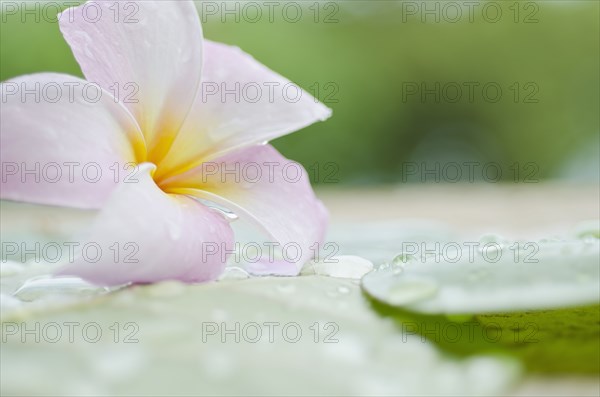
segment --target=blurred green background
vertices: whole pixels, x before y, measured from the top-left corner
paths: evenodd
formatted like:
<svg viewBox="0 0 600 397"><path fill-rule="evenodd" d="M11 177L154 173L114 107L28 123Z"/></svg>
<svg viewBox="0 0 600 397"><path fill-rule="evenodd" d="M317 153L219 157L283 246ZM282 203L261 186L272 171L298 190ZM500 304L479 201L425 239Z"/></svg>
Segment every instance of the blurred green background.
<svg viewBox="0 0 600 397"><path fill-rule="evenodd" d="M270 17L267 2L258 1L249 6L242 2L198 2L206 38L237 45L274 70L289 78L318 97L334 110L334 118L273 142L288 157L299 161L309 168L314 183L369 184L387 182L421 181L407 174L406 162L435 167L434 163L492 162L501 166L503 181L525 180L528 173L533 179L560 178L598 183L600 119L600 58L599 39L600 1L497 1L488 8L485 1L475 2L472 14L466 2L347 1L337 2L302 1L286 8L286 3L277 2ZM0 79L5 80L21 74L43 71L54 71L82 75L55 22L4 14L2 16L0 44ZM433 93L422 96L422 86L432 89L439 83L439 101ZM494 87L501 87L502 93L496 102ZM465 83L475 85L472 99ZM225 8L239 10L236 15L224 13ZM481 179L481 166L475 169L475 179ZM461 87L462 96L456 101L457 86ZM486 84L494 86L487 93L482 90Z"/></svg>

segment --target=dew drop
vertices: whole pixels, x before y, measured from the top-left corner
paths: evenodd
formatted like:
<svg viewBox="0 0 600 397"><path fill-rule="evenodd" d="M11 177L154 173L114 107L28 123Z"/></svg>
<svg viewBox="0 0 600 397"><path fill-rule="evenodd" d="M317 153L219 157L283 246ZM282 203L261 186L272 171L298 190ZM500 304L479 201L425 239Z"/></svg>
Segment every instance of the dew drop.
<svg viewBox="0 0 600 397"><path fill-rule="evenodd" d="M479 253L483 255L492 254L497 251L501 251L506 245L508 241L504 238L498 235L492 234L487 234L480 237L478 249Z"/></svg>
<svg viewBox="0 0 600 397"><path fill-rule="evenodd" d="M399 253L392 259L391 264L393 266L398 266L402 267L410 263L414 263L417 262L417 258L414 255L405 253Z"/></svg>
<svg viewBox="0 0 600 397"><path fill-rule="evenodd" d="M228 222L232 222L238 219L239 219L238 215L226 209L218 207L212 207L212 209L216 211L224 217Z"/></svg>
<svg viewBox="0 0 600 397"><path fill-rule="evenodd" d="M40 276L26 280L24 283L13 295L23 301L33 301L48 296L58 295L75 296L90 296L110 292L109 288L96 286L77 277L62 277Z"/></svg>
<svg viewBox="0 0 600 397"><path fill-rule="evenodd" d="M373 263L366 259L358 256L350 255L341 255L332 257L320 262L316 261L310 261L303 267L302 272L303 275L309 275L313 274L337 278L359 279L369 272L373 270Z"/></svg>
<svg viewBox="0 0 600 397"><path fill-rule="evenodd" d="M494 243L501 246L504 246L508 241L507 239L499 235L493 234L485 234L480 237L479 242L480 245L492 244Z"/></svg>
<svg viewBox="0 0 600 397"><path fill-rule="evenodd" d="M332 290L327 291L327 295L332 298L337 298L343 295L346 295L350 293L350 289L346 286L341 285L336 288Z"/></svg>
<svg viewBox="0 0 600 397"><path fill-rule="evenodd" d="M218 279L219 281L230 280L238 280L249 279L250 275L247 271L240 267L234 266L226 267L222 275Z"/></svg>
<svg viewBox="0 0 600 397"><path fill-rule="evenodd" d="M414 303L425 299L434 296L437 292L439 288L437 284L433 281L422 279L415 279L409 280L407 279L390 287L390 288L387 292L387 299L390 304L397 305L404 305Z"/></svg>
<svg viewBox="0 0 600 397"><path fill-rule="evenodd" d="M343 295L350 293L350 289L348 287L344 286L339 286L337 289L337 291L341 294L345 294Z"/></svg>

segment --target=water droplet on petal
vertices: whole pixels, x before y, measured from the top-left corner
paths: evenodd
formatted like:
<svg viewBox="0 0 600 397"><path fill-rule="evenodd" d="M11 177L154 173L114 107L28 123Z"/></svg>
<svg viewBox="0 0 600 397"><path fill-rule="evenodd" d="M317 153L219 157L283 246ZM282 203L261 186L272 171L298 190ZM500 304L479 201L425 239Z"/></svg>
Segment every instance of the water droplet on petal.
<svg viewBox="0 0 600 397"><path fill-rule="evenodd" d="M399 253L392 259L391 264L393 266L399 266L401 267L406 265L410 263L416 263L417 259L414 255L405 253Z"/></svg>
<svg viewBox="0 0 600 397"><path fill-rule="evenodd" d="M48 296L91 296L110 292L111 289L104 287L99 287L87 282L80 278L76 277L63 277L39 276L26 281L13 295L23 301L33 301Z"/></svg>
<svg viewBox="0 0 600 397"><path fill-rule="evenodd" d="M337 291L341 294L346 294L350 293L350 289L348 287L344 286L339 286L337 289Z"/></svg>
<svg viewBox="0 0 600 397"><path fill-rule="evenodd" d="M223 273L218 279L219 281L228 280L241 280L250 278L250 274L247 271L240 267L234 266L230 266L232 267L226 267Z"/></svg>
<svg viewBox="0 0 600 397"><path fill-rule="evenodd" d="M392 285L387 292L388 303L395 305L402 305L411 304L433 296L437 293L439 287L434 281L423 279L406 279L399 283Z"/></svg>
<svg viewBox="0 0 600 397"><path fill-rule="evenodd" d="M351 290L350 289L349 287L342 285L341 285L333 289L326 292L329 297L336 298L340 297L340 296L349 294Z"/></svg>
<svg viewBox="0 0 600 397"><path fill-rule="evenodd" d="M238 215L226 209L219 207L211 206L211 208L221 214L228 222L232 222L238 219L239 219Z"/></svg>
<svg viewBox="0 0 600 397"><path fill-rule="evenodd" d="M501 251L505 247L508 242L508 240L498 235L492 234L487 234L480 237L479 242L478 250L480 254L485 255L493 255L497 251Z"/></svg>
<svg viewBox="0 0 600 397"><path fill-rule="evenodd" d="M494 234L485 234L480 237L479 242L480 244L495 243L501 244L502 243L506 241L506 239L501 236Z"/></svg>

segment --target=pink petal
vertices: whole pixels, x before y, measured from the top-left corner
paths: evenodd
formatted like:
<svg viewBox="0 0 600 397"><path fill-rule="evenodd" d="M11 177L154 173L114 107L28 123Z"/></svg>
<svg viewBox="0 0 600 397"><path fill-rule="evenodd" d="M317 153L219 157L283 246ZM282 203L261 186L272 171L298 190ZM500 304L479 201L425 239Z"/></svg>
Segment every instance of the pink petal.
<svg viewBox="0 0 600 397"><path fill-rule="evenodd" d="M98 83L121 101L136 118L145 136L149 152L148 160L157 163L167 151L192 104L198 88L202 63L202 30L196 9L191 1L128 1L124 2L108 1L91 1L81 6L65 10L60 16L60 28L88 80Z"/></svg>
<svg viewBox="0 0 600 397"><path fill-rule="evenodd" d="M204 45L204 62L200 90L188 117L169 153L157 171L158 178L177 171L190 169L204 160L218 157L224 153L255 144L261 143L296 131L320 120L325 120L331 115L331 111L309 94L278 74L272 71L238 48L205 40ZM225 94L227 89L238 94Z"/></svg>
<svg viewBox="0 0 600 397"><path fill-rule="evenodd" d="M328 219L327 211L321 202L316 198L310 185L307 173L302 166L285 158L270 145L261 145L247 148L231 153L213 161L205 163L200 167L166 181L163 190L187 194L211 201L228 208L240 216L250 220L282 246L288 246L288 254L283 261L271 261L256 264L250 269L253 273L294 275L298 273L302 265L314 256L315 252L320 248L324 238ZM296 258L295 247L301 248Z"/></svg>
<svg viewBox="0 0 600 397"><path fill-rule="evenodd" d="M41 204L67 206L82 208L100 208L116 186L113 168L120 167L122 177L127 163L136 161L136 153L144 153L143 139L134 119L110 94L91 84L76 77L59 74L44 73L18 77L0 84L2 103L0 111L0 152L2 160L2 186L0 197L4 199Z"/></svg>
<svg viewBox="0 0 600 397"><path fill-rule="evenodd" d="M99 215L86 237L80 240L81 248L87 244L87 255L82 251L75 260L64 267L58 274L78 276L98 285L118 285L128 283L149 283L172 279L187 282L198 282L216 279L224 269L227 251L232 249L233 231L222 215L189 197L166 194L158 188L150 176L156 167L148 162L140 165L136 183L123 183L115 192ZM97 247L101 248L102 254L95 263Z"/></svg>

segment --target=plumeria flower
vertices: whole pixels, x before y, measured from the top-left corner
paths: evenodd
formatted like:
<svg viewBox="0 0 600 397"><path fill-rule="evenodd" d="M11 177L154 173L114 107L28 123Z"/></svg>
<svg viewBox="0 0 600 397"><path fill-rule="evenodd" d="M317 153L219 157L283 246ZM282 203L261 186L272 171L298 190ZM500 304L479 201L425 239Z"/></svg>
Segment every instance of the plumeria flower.
<svg viewBox="0 0 600 397"><path fill-rule="evenodd" d="M323 240L328 217L326 209L314 195L305 171L265 142L330 117L331 110L236 47L204 40L198 15L192 1L135 2L135 15L115 13L115 2L92 1L59 14L59 26L87 80L62 74L44 73L21 76L2 83L1 134L2 162L32 168L51 164L74 168L92 164L104 174L93 182L80 171L56 181L45 178L35 180L27 175L3 175L1 199L38 204L100 210L81 241L90 241L104 250L96 261L78 257L63 266L57 274L77 276L97 284L147 283L170 279L192 282L214 280L221 274L235 238L228 218L219 208L225 208L253 224L281 245L293 243L302 249L293 260L259 264L252 269L255 273L293 275L315 254L311 246ZM263 176L249 180L235 174L249 165ZM248 94L243 98L231 90L262 87L262 95ZM298 178L287 177L281 170L292 165L301 172ZM63 95L48 94L59 87ZM46 95L31 94L36 88Z"/></svg>

